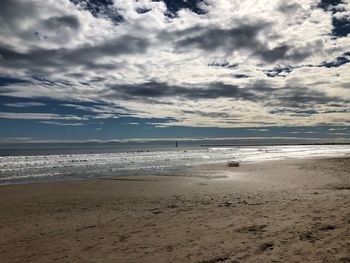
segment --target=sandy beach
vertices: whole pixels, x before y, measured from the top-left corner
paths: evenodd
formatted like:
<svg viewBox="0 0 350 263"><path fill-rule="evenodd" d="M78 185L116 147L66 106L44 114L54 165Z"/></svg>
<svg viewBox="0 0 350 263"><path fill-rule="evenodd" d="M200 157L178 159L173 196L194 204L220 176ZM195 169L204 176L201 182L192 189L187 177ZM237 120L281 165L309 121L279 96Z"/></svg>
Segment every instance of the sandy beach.
<svg viewBox="0 0 350 263"><path fill-rule="evenodd" d="M177 176L139 176L117 177L79 181L0 186L0 262L186 262L202 263L231 262L350 262L350 157L278 161L243 164L239 167L228 167L224 164L204 165L192 168Z"/></svg>

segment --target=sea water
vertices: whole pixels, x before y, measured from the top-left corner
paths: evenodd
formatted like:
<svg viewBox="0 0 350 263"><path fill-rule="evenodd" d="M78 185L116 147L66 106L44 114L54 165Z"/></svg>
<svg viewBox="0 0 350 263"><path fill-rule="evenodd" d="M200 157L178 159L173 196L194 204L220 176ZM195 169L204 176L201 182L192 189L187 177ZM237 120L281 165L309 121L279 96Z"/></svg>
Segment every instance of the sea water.
<svg viewBox="0 0 350 263"><path fill-rule="evenodd" d="M296 145L292 146L262 146L208 147L167 148L159 149L155 148L151 150L139 150L126 149L116 152L84 153L56 154L41 154L36 153L31 155L29 149L27 155L5 156L0 157L0 184L28 183L48 181L67 180L76 180L92 178L127 175L137 175L141 176L154 175L172 175L181 173L182 170L192 166L208 163L224 163L232 160L236 160L242 163L255 162L269 160L279 160L301 158L308 158L330 156L342 156L350 154L350 145Z"/></svg>

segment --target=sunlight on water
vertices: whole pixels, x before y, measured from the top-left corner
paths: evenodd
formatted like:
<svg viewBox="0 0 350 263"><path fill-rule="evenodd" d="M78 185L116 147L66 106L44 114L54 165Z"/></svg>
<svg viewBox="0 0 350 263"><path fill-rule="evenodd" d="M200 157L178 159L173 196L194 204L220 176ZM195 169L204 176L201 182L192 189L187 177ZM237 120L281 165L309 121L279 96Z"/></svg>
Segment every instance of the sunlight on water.
<svg viewBox="0 0 350 263"><path fill-rule="evenodd" d="M350 145L311 145L309 146L270 146L248 147L219 147L205 148L182 151L177 150L171 151L133 152L89 154L53 155L23 156L12 156L0 157L0 184L32 182L59 180L86 179L86 178L97 177L125 175L136 175L171 174L187 167L207 163L215 163L226 162L232 160L237 160L242 163L269 160L275 160L297 158L332 156L339 156L350 154Z"/></svg>

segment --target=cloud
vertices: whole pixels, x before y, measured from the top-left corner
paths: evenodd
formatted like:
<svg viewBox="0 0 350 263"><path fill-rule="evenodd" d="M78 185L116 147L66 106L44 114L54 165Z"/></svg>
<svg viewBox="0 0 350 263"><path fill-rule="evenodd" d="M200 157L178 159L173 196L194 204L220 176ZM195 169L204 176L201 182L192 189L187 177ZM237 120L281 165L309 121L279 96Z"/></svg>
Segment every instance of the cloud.
<svg viewBox="0 0 350 263"><path fill-rule="evenodd" d="M322 92L312 90L305 87L292 87L294 86L288 87L289 86L276 90L275 95L268 98L266 105L272 106L289 107L294 107L303 109L304 108L310 107L310 105L325 105L335 103L349 103L350 100L339 97L331 97Z"/></svg>
<svg viewBox="0 0 350 263"><path fill-rule="evenodd" d="M350 32L350 20L349 15L346 11L346 6L347 8L346 2L342 3L344 1L338 0L331 0L333 1L325 0L321 0L319 4L318 3L318 7L323 9L323 10L332 14L332 26L333 26L331 34L335 37L346 37Z"/></svg>
<svg viewBox="0 0 350 263"><path fill-rule="evenodd" d="M6 112L5 108L0 116L9 119L57 120L74 117L66 114L68 109L79 112L74 120L106 119L127 116L138 118L155 118L168 121L155 121L154 125L168 125L228 127L279 125L284 126L309 124L318 126L322 123L348 125L350 96L349 89L350 79L348 73L350 69L349 56L350 44L348 34L350 5L349 1L279 0L270 1L268 5L264 1L192 0L165 1L63 0L53 1L27 0L3 0L0 12L0 95L18 98L18 102L7 102L7 107L22 107L23 114ZM58 112L47 112L47 107L35 106L35 99L46 105L45 100L63 101ZM36 107L34 114L29 107ZM29 99L25 105L21 99Z"/></svg>
<svg viewBox="0 0 350 263"><path fill-rule="evenodd" d="M87 143L100 145L107 144L112 145L110 144L129 143L135 143L158 142L169 142L174 143L174 141L183 142L196 142L209 143L216 142L220 143L227 144L228 141L232 141L232 145L238 142L251 143L262 142L266 143L266 141L277 142L289 142L293 140L298 143L302 142L319 141L330 142L329 138L308 137L302 136L304 137L296 136L295 137L289 136L269 136L247 137L239 136L241 137L219 137L215 138L211 137L200 137L196 138L190 137L183 137L153 138L133 138L123 139L103 140L99 139L77 140L51 139L46 139L46 140L28 137L22 137L0 138L0 143L4 144L13 143L31 143L35 144L46 143L58 143L62 144L69 143ZM336 138L335 141L339 141L341 143L348 142L347 136L344 138ZM303 132L286 132L284 133L299 134ZM306 134L312 134L315 132L306 132Z"/></svg>
<svg viewBox="0 0 350 263"><path fill-rule="evenodd" d="M339 67L349 63L350 61L350 52L346 52L341 55L331 60L327 61L323 61L323 62L319 64L313 65L307 64L309 65L301 65L294 67L290 66L286 66L284 67L278 66L272 69L266 70L264 71L267 77L285 77L294 70L296 69L318 67L324 67L328 68Z"/></svg>
<svg viewBox="0 0 350 263"><path fill-rule="evenodd" d="M250 76L249 75L241 74L234 74L233 76L236 78L249 78Z"/></svg>
<svg viewBox="0 0 350 263"><path fill-rule="evenodd" d="M46 124L60 126L82 126L86 124L83 123L65 123L61 122L49 121L41 121L41 123Z"/></svg>
<svg viewBox="0 0 350 263"><path fill-rule="evenodd" d="M73 115L65 115L46 113L23 113L5 112L0 112L0 119L15 119L20 120L18 119L27 120L82 120L83 118Z"/></svg>
<svg viewBox="0 0 350 263"><path fill-rule="evenodd" d="M205 88L187 88L179 86L175 86L169 85L165 83L153 82L148 82L143 84L133 85L115 85L110 87L110 91L114 92L114 96L123 97L126 99L133 99L142 98L140 99L163 97L184 97L190 99L213 99L223 97L249 97L249 93L247 93L242 90L237 86L233 85L227 85L223 83L219 82L209 84L209 86ZM111 96L110 92L107 96Z"/></svg>
<svg viewBox="0 0 350 263"><path fill-rule="evenodd" d="M210 111L192 110L183 110L181 111L185 114L189 114L198 115L203 117L218 118L228 118L233 117L229 114L224 112L217 112L210 110ZM236 119L239 120L239 118Z"/></svg>
<svg viewBox="0 0 350 263"><path fill-rule="evenodd" d="M36 102L16 102L14 103L8 103L4 104L5 106L10 107L22 108L33 107L37 107L44 106L47 104Z"/></svg>
<svg viewBox="0 0 350 263"><path fill-rule="evenodd" d="M269 129L247 129L250 131L264 132L268 132L271 130Z"/></svg>
<svg viewBox="0 0 350 263"><path fill-rule="evenodd" d="M128 123L122 123L120 124L127 125L138 125L141 123L135 122L130 122Z"/></svg>
<svg viewBox="0 0 350 263"><path fill-rule="evenodd" d="M285 77L287 74L292 72L293 70L294 69L290 66L283 67L279 66L276 67L270 70L266 70L265 72L267 77L274 77L278 76L281 77Z"/></svg>
<svg viewBox="0 0 350 263"><path fill-rule="evenodd" d="M308 115L318 114L321 113L315 110L295 110L284 108L280 109L270 111L271 114L282 114L291 113L295 114Z"/></svg>
<svg viewBox="0 0 350 263"><path fill-rule="evenodd" d="M340 97L329 97L325 94L321 92L312 90L305 87L287 86L280 88L271 87L268 82L258 81L244 87L240 87L236 85L227 84L220 82L214 82L207 85L192 87L173 86L166 83L153 82L149 82L136 85L117 85L111 86L109 90L104 96L108 97L112 96L129 100L149 100L166 97L165 98L177 97L191 100L206 99L214 100L220 98L228 98L236 100L245 100L253 102L261 102L265 105L272 106L301 107L305 107L310 104L323 104L341 102L347 103L350 101Z"/></svg>
<svg viewBox="0 0 350 263"><path fill-rule="evenodd" d="M213 63L209 63L208 66L211 67L216 67L231 68L235 68L239 66L239 64L231 64L228 62L216 63L218 62L211 62Z"/></svg>
<svg viewBox="0 0 350 263"><path fill-rule="evenodd" d="M322 42L308 43L304 46L300 46L294 47L287 44L280 44L273 48L269 48L266 42L262 40L262 35L267 35L272 32L271 23L264 21L254 21L242 23L240 22L233 22L236 26L231 28L207 27L201 27L197 26L173 33L176 37L181 39L176 42L176 48L180 50L184 50L184 48L195 48L210 52L222 52L227 55L231 55L234 51L245 50L250 51L252 55L260 57L264 62L271 63L281 60L301 61L310 56L322 46Z"/></svg>
<svg viewBox="0 0 350 263"><path fill-rule="evenodd" d="M293 14L302 8L300 4L296 2L286 1L281 1L279 5L278 6L278 11L283 12L281 13L291 14L291 13Z"/></svg>
<svg viewBox="0 0 350 263"><path fill-rule="evenodd" d="M336 57L335 60L326 62L322 62L319 66L320 67L325 67L330 68L335 67L339 67L350 62L350 52L346 52L341 56Z"/></svg>
<svg viewBox="0 0 350 263"><path fill-rule="evenodd" d="M227 53L231 53L235 50L240 49L255 49L262 45L258 39L258 34L268 27L269 23L261 21L257 21L253 23L239 24L232 28L224 28L212 27L212 28L196 26L185 30L181 32L175 32L175 36L183 38L177 41L176 46L180 49L183 47L193 47L208 51L214 51L221 50Z"/></svg>
<svg viewBox="0 0 350 263"><path fill-rule="evenodd" d="M113 1L109 0L93 0L95 1L87 0L69 0L73 3L78 6L78 8L84 9L87 10L93 15L98 18L105 18L109 19L115 23L115 24L119 24L119 23L124 21L123 17L113 5Z"/></svg>
<svg viewBox="0 0 350 263"><path fill-rule="evenodd" d="M52 30L56 30L62 27L68 28L74 30L78 30L80 26L80 22L79 21L75 16L71 15L66 15L68 16L59 16L51 17L43 21L43 25L47 28Z"/></svg>
<svg viewBox="0 0 350 263"><path fill-rule="evenodd" d="M34 49L24 53L15 51L7 47L0 46L0 54L3 60L3 66L17 69L15 68L30 68L35 72L49 72L53 70L60 72L64 72L68 70L70 66L81 66L85 68L92 69L99 68L112 70L118 68L118 65L107 63L98 63L97 61L109 56L119 56L127 54L142 53L146 52L149 45L148 41L144 39L128 35L124 35L117 39L106 41L97 45L86 44L73 49L62 48L58 49Z"/></svg>
<svg viewBox="0 0 350 263"><path fill-rule="evenodd" d="M20 17L27 20L32 19L32 18L36 13L37 8L39 7L37 3L35 2L30 1L26 1L18 2L14 0L3 0L1 4L3 6L0 10L0 21L2 25L2 29L1 32L4 32L5 30L18 29L18 28L21 23L21 21L17 21L15 17Z"/></svg>
<svg viewBox="0 0 350 263"><path fill-rule="evenodd" d="M199 15L204 14L206 13L205 6L205 1L203 0L180 0L176 1L170 0L163 0L166 5L167 9L166 15L171 17L175 17L177 16L177 12L183 9L186 9ZM155 2L156 2L160 0L155 0Z"/></svg>

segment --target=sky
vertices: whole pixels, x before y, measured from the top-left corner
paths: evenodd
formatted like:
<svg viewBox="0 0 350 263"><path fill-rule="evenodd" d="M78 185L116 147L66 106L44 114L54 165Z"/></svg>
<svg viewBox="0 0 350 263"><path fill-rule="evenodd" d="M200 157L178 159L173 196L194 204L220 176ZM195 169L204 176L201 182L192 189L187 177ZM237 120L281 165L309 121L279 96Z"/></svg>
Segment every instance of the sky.
<svg viewBox="0 0 350 263"><path fill-rule="evenodd" d="M0 143L83 141L98 140L102 141L149 138L301 138L338 141L350 140L350 0L103 0L1 0L0 17Z"/></svg>

